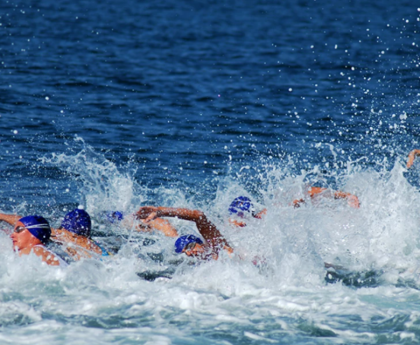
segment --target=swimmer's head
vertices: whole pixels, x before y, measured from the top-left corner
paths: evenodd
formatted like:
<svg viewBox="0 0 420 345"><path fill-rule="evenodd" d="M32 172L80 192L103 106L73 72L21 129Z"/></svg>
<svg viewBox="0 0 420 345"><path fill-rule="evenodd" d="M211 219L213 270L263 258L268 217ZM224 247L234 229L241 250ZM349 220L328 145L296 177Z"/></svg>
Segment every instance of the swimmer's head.
<svg viewBox="0 0 420 345"><path fill-rule="evenodd" d="M244 196L240 196L236 198L235 198L230 205L228 210L229 210L230 215L236 215L242 218L244 218L246 215L251 214L254 210L254 208L250 198Z"/></svg>
<svg viewBox="0 0 420 345"><path fill-rule="evenodd" d="M50 239L51 233L51 229L49 224L47 220L40 216L34 215L30 215L32 216L27 216L20 219L19 222L23 224L28 231L36 238L40 240L42 243L46 243ZM15 231L16 232L21 232L18 230L23 230L25 229L20 229L19 225Z"/></svg>
<svg viewBox="0 0 420 345"><path fill-rule="evenodd" d="M76 209L66 214L61 224L61 228L63 228L78 235L89 237L91 229L91 219L88 213L81 209Z"/></svg>
<svg viewBox="0 0 420 345"><path fill-rule="evenodd" d="M106 212L105 216L107 220L111 223L113 223L116 221L120 221L124 219L124 215L123 212L119 211L108 211L110 212Z"/></svg>
<svg viewBox="0 0 420 345"><path fill-rule="evenodd" d="M185 235L178 238L175 243L175 252L178 253L182 253L186 247L191 245L196 244L203 245L203 241L198 237L197 237L194 235Z"/></svg>

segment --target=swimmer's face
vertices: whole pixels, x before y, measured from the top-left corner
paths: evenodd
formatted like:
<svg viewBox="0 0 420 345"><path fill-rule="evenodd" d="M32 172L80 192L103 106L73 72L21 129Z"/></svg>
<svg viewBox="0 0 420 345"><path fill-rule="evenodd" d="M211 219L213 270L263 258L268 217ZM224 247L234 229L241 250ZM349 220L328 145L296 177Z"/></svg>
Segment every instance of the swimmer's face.
<svg viewBox="0 0 420 345"><path fill-rule="evenodd" d="M249 212L239 211L235 212L237 213L232 213L230 218L229 219L229 223L237 227L244 227L248 224L246 224L246 220L248 220L250 215Z"/></svg>
<svg viewBox="0 0 420 345"><path fill-rule="evenodd" d="M229 223L237 227L243 227L247 226L246 220L247 221L253 218L258 219L262 219L265 214L267 213L267 209L263 209L263 210L257 213L252 212L254 211L248 212L239 212L232 214L232 215L229 219Z"/></svg>
<svg viewBox="0 0 420 345"><path fill-rule="evenodd" d="M195 242L192 242L184 248L183 253L184 253L188 256L197 257L201 257L205 254L205 250L204 246Z"/></svg>
<svg viewBox="0 0 420 345"><path fill-rule="evenodd" d="M33 236L25 226L22 222L18 222L15 227L14 231L11 235L11 238L13 243L13 247L19 251L25 248L41 243L37 238Z"/></svg>

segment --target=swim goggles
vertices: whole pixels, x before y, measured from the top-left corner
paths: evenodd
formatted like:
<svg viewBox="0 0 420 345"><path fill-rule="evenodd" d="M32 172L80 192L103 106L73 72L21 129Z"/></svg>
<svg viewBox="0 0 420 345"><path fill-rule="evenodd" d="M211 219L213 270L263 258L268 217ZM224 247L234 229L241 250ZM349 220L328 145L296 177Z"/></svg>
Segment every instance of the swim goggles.
<svg viewBox="0 0 420 345"><path fill-rule="evenodd" d="M20 233L27 229L26 227L21 226L17 226L14 230L15 233Z"/></svg>
<svg viewBox="0 0 420 345"><path fill-rule="evenodd" d="M193 250L195 247L197 243L198 242L192 242L188 243L183 249L183 253L185 251Z"/></svg>

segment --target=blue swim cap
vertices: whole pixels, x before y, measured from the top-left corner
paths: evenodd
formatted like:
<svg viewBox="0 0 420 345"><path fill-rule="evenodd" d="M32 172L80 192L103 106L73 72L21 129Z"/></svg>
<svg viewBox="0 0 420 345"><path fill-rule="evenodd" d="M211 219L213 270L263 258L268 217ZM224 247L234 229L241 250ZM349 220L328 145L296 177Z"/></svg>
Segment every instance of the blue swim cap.
<svg viewBox="0 0 420 345"><path fill-rule="evenodd" d="M90 235L91 227L91 220L89 214L85 211L81 209L76 209L66 214L60 226L66 230L67 230L76 234L88 237Z"/></svg>
<svg viewBox="0 0 420 345"><path fill-rule="evenodd" d="M250 198L244 196L240 196L236 198L235 198L231 204L230 205L228 211L229 209L230 214L238 214L239 216L243 216L245 211L246 212L252 212L253 210L253 205Z"/></svg>
<svg viewBox="0 0 420 345"><path fill-rule="evenodd" d="M47 220L44 218L40 216L34 215L30 215L32 216L27 216L20 219L18 220L22 223L23 223L28 230L32 235L38 239L43 243L47 243L50 238L51 234L51 229L49 224Z"/></svg>
<svg viewBox="0 0 420 345"><path fill-rule="evenodd" d="M110 223L114 223L116 221L120 221L125 218L123 212L119 211L110 211L105 214L106 218Z"/></svg>
<svg viewBox="0 0 420 345"><path fill-rule="evenodd" d="M175 252L178 253L182 253L182 252L186 245L187 245L190 243L195 242L199 244L203 244L203 241L199 238L194 235L190 234L192 235L185 235L178 238L175 243Z"/></svg>

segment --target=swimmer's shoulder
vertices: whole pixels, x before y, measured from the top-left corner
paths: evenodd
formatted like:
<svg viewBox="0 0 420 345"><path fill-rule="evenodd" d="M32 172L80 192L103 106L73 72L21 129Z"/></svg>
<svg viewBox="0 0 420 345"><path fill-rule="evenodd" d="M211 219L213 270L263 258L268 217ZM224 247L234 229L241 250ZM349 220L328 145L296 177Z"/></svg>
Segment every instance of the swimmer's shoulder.
<svg viewBox="0 0 420 345"><path fill-rule="evenodd" d="M67 266L67 263L63 260L57 255L43 245L38 245L31 248L34 253L34 254L42 258L43 261L49 265L54 266Z"/></svg>

